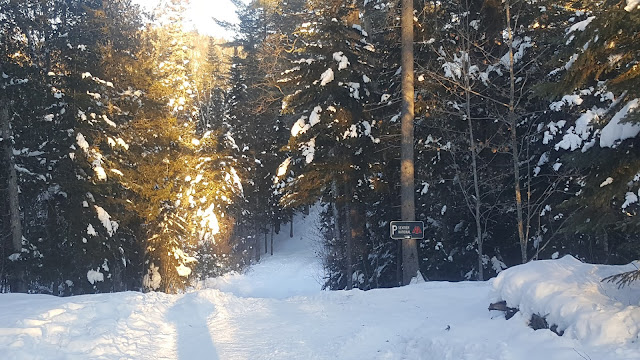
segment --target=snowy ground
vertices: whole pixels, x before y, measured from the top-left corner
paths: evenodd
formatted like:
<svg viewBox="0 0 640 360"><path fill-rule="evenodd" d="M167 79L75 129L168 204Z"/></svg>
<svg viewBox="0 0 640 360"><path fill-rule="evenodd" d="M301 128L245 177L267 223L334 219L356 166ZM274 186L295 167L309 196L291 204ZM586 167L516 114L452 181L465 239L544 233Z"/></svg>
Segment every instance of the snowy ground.
<svg viewBox="0 0 640 360"><path fill-rule="evenodd" d="M295 238L289 239L287 233L277 239L274 257L268 255L246 274L237 274L210 281L203 289L180 295L126 293L57 298L52 296L9 294L0 295L0 359L175 359L188 360L283 359L370 359L391 360L410 359L493 360L639 359L640 286L624 290L596 281L602 276L629 267L596 267L579 263L571 258L535 263L505 271L496 279L488 282L426 283L400 288L368 291L320 291L321 267L315 257L311 216L297 226ZM534 331L526 326L528 314L541 312L567 331L561 338L548 330ZM507 322L501 313L486 310L490 300L508 300L510 306L520 306L523 310Z"/></svg>

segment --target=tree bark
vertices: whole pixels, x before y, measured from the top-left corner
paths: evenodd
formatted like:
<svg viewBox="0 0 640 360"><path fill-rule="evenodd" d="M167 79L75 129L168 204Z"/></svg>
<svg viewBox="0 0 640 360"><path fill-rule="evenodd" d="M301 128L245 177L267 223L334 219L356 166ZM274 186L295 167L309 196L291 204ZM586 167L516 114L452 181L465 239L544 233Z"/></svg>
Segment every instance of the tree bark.
<svg viewBox="0 0 640 360"><path fill-rule="evenodd" d="M517 133L516 129L517 125L517 117L515 113L515 74L514 65L513 42L513 33L511 23L510 0L505 0L504 4L505 8L507 24L507 33L508 37L507 44L509 48L509 62L510 86L508 114L508 122L510 129L510 136L512 152L512 156L514 175L514 181L517 222L517 227L521 251L522 264L527 263L527 253L528 239L525 235L524 228L522 201L520 182L519 155Z"/></svg>
<svg viewBox="0 0 640 360"><path fill-rule="evenodd" d="M398 243L397 246L397 253L396 255L398 260L396 266L396 278L397 286L402 286L403 284L403 277L402 270L403 268L401 259L403 258L402 253L402 243Z"/></svg>
<svg viewBox="0 0 640 360"><path fill-rule="evenodd" d="M404 221L415 221L414 166L414 72L413 40L414 36L413 27L413 0L402 0L402 13L401 17L402 39L401 61L402 65L402 99L401 122L401 216ZM409 284L412 278L416 276L419 271L417 249L417 241L412 239L402 239L403 284Z"/></svg>
<svg viewBox="0 0 640 360"><path fill-rule="evenodd" d="M19 190L15 165L9 115L5 106L0 111L0 125L2 144L5 160L7 175L7 198L9 209L9 222L12 245L14 253L22 254L22 229L20 216L19 197ZM12 284L11 292L27 292L26 282L24 278L24 270L21 264L21 259L16 259L16 272Z"/></svg>
<svg viewBox="0 0 640 360"><path fill-rule="evenodd" d="M345 199L344 211L345 215L345 224L346 246L346 290L351 290L353 287L353 275L352 252L352 239L353 237L351 213L351 189L348 181L345 181L344 193Z"/></svg>
<svg viewBox="0 0 640 360"><path fill-rule="evenodd" d="M293 223L293 214L291 215L290 228L290 235L289 233L290 238L293 238L294 234Z"/></svg>
<svg viewBox="0 0 640 360"><path fill-rule="evenodd" d="M260 223L260 219L257 216L253 218L253 227L254 231L253 232L255 251L255 258L258 263L261 257L261 245L259 235L262 231L263 224ZM260 198L256 198L255 208L259 210L261 209L261 205Z"/></svg>
<svg viewBox="0 0 640 360"><path fill-rule="evenodd" d="M608 233L604 227L602 227L602 239L603 243L604 259L603 263L605 264L609 264L609 254L610 256L609 250L609 248L610 250Z"/></svg>
<svg viewBox="0 0 640 360"><path fill-rule="evenodd" d="M334 224L333 231L334 241L338 241L341 238L340 233L340 217L337 202L339 198L339 191L337 181L334 176L332 180L331 190L333 199L332 206L332 215L334 220Z"/></svg>
<svg viewBox="0 0 640 360"><path fill-rule="evenodd" d="M254 236L255 256L257 262L261 261L260 260L261 253L259 236L257 232Z"/></svg>
<svg viewBox="0 0 640 360"><path fill-rule="evenodd" d="M465 109L466 113L469 132L469 137L472 160L472 167L475 199L474 204L474 215L476 226L477 247L478 253L478 281L484 281L483 270L483 245L481 219L480 220L481 200L479 186L479 180L477 166L477 144L474 137L473 129L473 125L471 117L470 104L471 101L470 92L469 72L468 74L469 63L465 61L465 85L466 105Z"/></svg>
<svg viewBox="0 0 640 360"><path fill-rule="evenodd" d="M471 111L471 85L469 69L470 69L471 37L470 25L467 23L465 29L464 51L467 53L467 59L463 60L463 81L465 97L465 112L468 128L469 142L471 154L474 195L473 209L476 228L476 233L478 257L478 271L477 278L480 282L484 280L483 245L483 234L481 222L481 209L482 203L479 182L479 178L477 162L478 154L478 145L474 135L473 123Z"/></svg>

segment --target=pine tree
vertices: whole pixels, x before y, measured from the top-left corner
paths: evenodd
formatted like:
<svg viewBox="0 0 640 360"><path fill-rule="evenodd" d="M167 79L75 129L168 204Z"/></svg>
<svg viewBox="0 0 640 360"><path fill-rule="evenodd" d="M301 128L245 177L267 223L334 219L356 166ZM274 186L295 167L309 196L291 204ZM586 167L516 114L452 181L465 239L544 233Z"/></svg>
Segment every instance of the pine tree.
<svg viewBox="0 0 640 360"><path fill-rule="evenodd" d="M288 94L283 101L283 112L290 122L291 137L286 148L289 156L278 169L277 188L283 195L281 202L284 206L294 208L314 203L320 199L339 208L332 212L338 216L327 223L328 252L336 255L329 265L331 274L326 286L333 288L350 288L354 286L366 286L364 272L360 264L365 263L364 230L365 223L363 195L370 186L373 169L370 154L380 141L376 136L377 124L365 108L375 95L370 62L375 50L367 40L367 33L361 27L358 7L337 2L332 2L325 4L311 3L294 36L298 47L288 69L283 72L281 81ZM342 238L334 238L339 232Z"/></svg>
<svg viewBox="0 0 640 360"><path fill-rule="evenodd" d="M127 132L131 148L126 159L127 168L122 169L132 201L124 206L141 220L136 235L143 242L145 275L141 284L145 290L180 291L198 277L225 272L230 264L226 257L232 250L228 242L227 229L232 229L234 220L228 209L242 196L242 188L236 168L218 129L202 123L214 124L213 119L205 118L209 114L202 114L211 99L203 100L209 89L203 73L208 67L203 65L206 50L194 48L198 36L182 32L179 21L181 8L178 3L172 3L175 7L164 13L163 18L168 22L161 28L147 28L145 44L138 58L149 56L139 66L138 73L147 75L139 80L143 85L145 105L129 125Z"/></svg>
<svg viewBox="0 0 640 360"><path fill-rule="evenodd" d="M243 178L245 208L238 212L235 237L238 246L258 260L261 252L261 242L271 227L279 233L281 224L292 219L290 211L283 211L278 204L279 195L272 191L272 180L283 157L278 150L287 143L288 138L287 131L280 115L283 94L282 89L283 84L278 82L279 74L285 70L290 49L294 48L288 37L296 26L291 16L301 4L297 1L286 3L275 1L254 1L239 8L238 14L240 19L238 37L233 43L235 51L231 72L232 84L228 97L228 139L237 147L234 156L241 168L245 169L241 177Z"/></svg>

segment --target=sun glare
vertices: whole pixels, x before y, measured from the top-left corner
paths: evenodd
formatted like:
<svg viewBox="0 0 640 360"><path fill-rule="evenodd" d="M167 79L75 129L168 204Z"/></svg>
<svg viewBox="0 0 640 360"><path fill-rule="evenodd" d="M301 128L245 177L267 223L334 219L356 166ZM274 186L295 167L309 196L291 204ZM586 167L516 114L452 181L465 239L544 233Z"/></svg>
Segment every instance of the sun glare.
<svg viewBox="0 0 640 360"><path fill-rule="evenodd" d="M229 38L233 38L233 32L225 30L216 24L215 19L233 23L238 21L235 11L235 7L230 0L190 0L188 6L186 13L186 17L187 23L183 25L188 29L195 29L202 34L208 35L216 37ZM163 0L133 0L147 10L152 10Z"/></svg>

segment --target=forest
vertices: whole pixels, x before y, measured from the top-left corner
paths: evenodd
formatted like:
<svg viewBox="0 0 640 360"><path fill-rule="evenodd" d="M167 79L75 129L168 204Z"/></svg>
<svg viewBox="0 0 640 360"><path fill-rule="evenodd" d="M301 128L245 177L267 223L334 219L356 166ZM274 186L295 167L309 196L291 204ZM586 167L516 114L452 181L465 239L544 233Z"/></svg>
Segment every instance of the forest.
<svg viewBox="0 0 640 360"><path fill-rule="evenodd" d="M273 234L289 231L294 214L321 207L321 256L326 275L324 289L370 289L402 285L403 242L389 238L389 221L401 220L402 25L401 0L234 0L240 23L217 22L236 33L234 40L206 36L182 27L187 0L166 0L149 14L130 0L0 0L0 292L46 293L60 296L133 290L175 293L205 279L245 269L273 251ZM416 242L420 274L427 280L485 280L514 265L571 255L587 263L624 264L640 258L640 140L640 2L636 0L565 1L537 0L413 0L413 32L413 142L415 219L425 223L425 239Z"/></svg>

